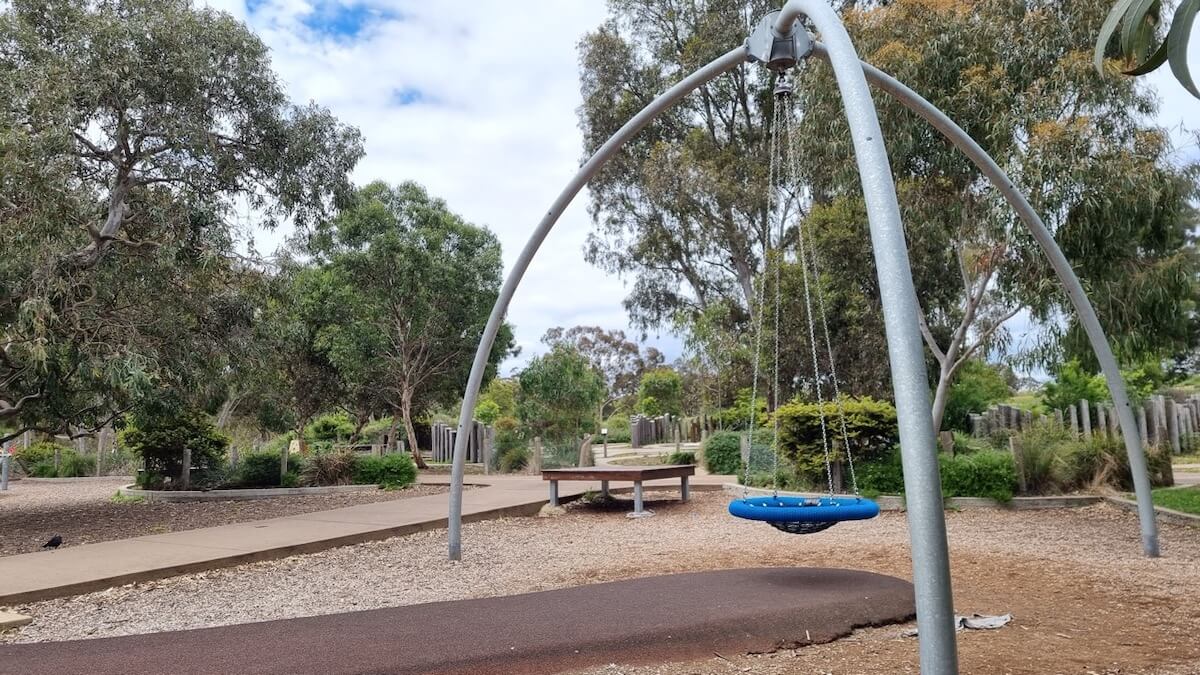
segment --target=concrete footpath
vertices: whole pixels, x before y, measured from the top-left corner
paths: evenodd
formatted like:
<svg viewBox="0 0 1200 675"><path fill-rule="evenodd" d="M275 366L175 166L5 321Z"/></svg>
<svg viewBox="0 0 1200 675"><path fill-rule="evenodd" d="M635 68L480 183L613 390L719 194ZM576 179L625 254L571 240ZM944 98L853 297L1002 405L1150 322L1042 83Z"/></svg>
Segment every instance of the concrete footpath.
<svg viewBox="0 0 1200 675"><path fill-rule="evenodd" d="M0 558L0 607L89 592L119 585L315 551L446 527L449 495L441 494L354 506L272 519L132 538ZM474 488L464 492L463 513L464 522L535 515L548 501L548 485L537 476L467 476ZM565 482L560 484L560 499L570 499L599 488L599 483ZM695 488L716 487L733 479L726 476L694 476L691 483ZM646 488L678 490L679 480L647 481ZM449 476L421 475L421 483L446 484Z"/></svg>

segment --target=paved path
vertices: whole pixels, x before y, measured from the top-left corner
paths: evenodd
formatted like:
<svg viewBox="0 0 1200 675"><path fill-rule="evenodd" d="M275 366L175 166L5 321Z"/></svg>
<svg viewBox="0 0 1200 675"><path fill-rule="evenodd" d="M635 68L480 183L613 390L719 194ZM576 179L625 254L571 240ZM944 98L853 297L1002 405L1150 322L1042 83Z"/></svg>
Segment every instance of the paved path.
<svg viewBox="0 0 1200 675"><path fill-rule="evenodd" d="M78 594L124 584L308 552L446 527L449 497L443 494L355 506L252 522L146 536L0 558L0 606ZM537 476L469 476L467 481L487 485L464 491L463 521L534 515L548 502L548 486ZM563 483L559 498L568 499L599 488L599 483ZM707 476L694 479L694 486L715 486L730 481L732 477ZM659 486L678 490L678 479L647 482L647 489ZM422 476L422 482L446 484L448 476Z"/></svg>
<svg viewBox="0 0 1200 675"><path fill-rule="evenodd" d="M847 634L856 626L889 624L914 616L912 586L906 581L861 571L803 568L777 568L721 571L653 577L513 596L429 604L187 631L67 642L0 646L0 672L28 675L96 675L141 673L215 674L244 673L292 675L304 673L331 675L370 673L505 675L550 673L608 663L650 663L711 657L713 653L738 654L827 642Z"/></svg>

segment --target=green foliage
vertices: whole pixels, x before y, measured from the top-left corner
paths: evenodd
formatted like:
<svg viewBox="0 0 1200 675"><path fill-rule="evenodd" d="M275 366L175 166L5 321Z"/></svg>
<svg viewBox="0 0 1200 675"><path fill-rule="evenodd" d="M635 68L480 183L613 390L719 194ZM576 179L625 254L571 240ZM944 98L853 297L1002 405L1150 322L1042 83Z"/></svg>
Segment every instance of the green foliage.
<svg viewBox="0 0 1200 675"><path fill-rule="evenodd" d="M1121 370L1121 375L1132 403L1139 403L1146 400L1165 384L1166 377L1161 364L1157 359L1150 359L1136 366Z"/></svg>
<svg viewBox="0 0 1200 675"><path fill-rule="evenodd" d="M741 473L742 466L740 446L741 442L739 434L732 432L717 432L708 437L703 446L702 453L706 470L711 474L722 475L737 475Z"/></svg>
<svg viewBox="0 0 1200 675"><path fill-rule="evenodd" d="M282 452L273 450L263 450L243 454L239 459L235 481L235 486L249 488L263 488L281 486L281 470ZM291 457L288 464L292 463Z"/></svg>
<svg viewBox="0 0 1200 675"><path fill-rule="evenodd" d="M62 452L69 451L70 447L49 441L40 441L32 444L27 448L18 448L14 456L15 460L20 463L27 472L32 472L35 466L48 461L53 465L54 454L56 449Z"/></svg>
<svg viewBox="0 0 1200 675"><path fill-rule="evenodd" d="M517 414L517 397L519 389L519 381L514 378L495 378L483 390L480 397L480 404L490 401L496 404L500 411L499 417L506 417L515 418Z"/></svg>
<svg viewBox="0 0 1200 675"><path fill-rule="evenodd" d="M59 468L57 474L58 477L79 477L94 476L96 472L96 459L95 455L84 456L79 454L73 450L67 450L61 454Z"/></svg>
<svg viewBox="0 0 1200 675"><path fill-rule="evenodd" d="M970 360L963 364L955 374L953 383L950 388L943 418L943 428L962 431L970 431L969 415L983 412L990 406L1009 397L1011 393L1006 378L996 367L979 360Z"/></svg>
<svg viewBox="0 0 1200 675"><path fill-rule="evenodd" d="M827 401L824 405L795 401L780 407L776 412L779 421L781 454L794 465L798 474L809 477L825 475L825 449L822 443L821 414L824 414L831 462L845 461L845 453L841 435L843 416L851 453L858 462L868 462L883 456L895 445L898 437L896 411L890 403L866 397L856 398L845 397L839 401Z"/></svg>
<svg viewBox="0 0 1200 675"><path fill-rule="evenodd" d="M314 453L303 462L303 468L299 473L299 482L304 485L309 486L347 485L353 483L356 465L362 459L351 452Z"/></svg>
<svg viewBox="0 0 1200 675"><path fill-rule="evenodd" d="M349 173L362 154L361 137L316 104L292 105L270 64L268 48L252 30L229 15L186 0L54 1L21 0L0 4L0 187L0 340L6 347L0 367L0 409L21 401L13 427L98 429L158 387L175 388L199 399L228 377L254 313L243 292L246 279L260 275L236 250L244 227L235 221L233 205L245 200L267 228L286 220L302 231L325 216L350 193Z"/></svg>
<svg viewBox="0 0 1200 675"><path fill-rule="evenodd" d="M468 375L478 340L499 292L503 267L499 239L489 230L469 223L414 181L393 185L376 182L358 190L353 201L336 219L322 223L306 248L315 265L306 272L312 284L305 303L309 314L322 318L316 333L316 347L336 368L355 407L393 410L402 418L410 439L415 436L414 418L436 405L454 406ZM496 367L512 348L511 328L504 325L492 351L487 378L494 377Z"/></svg>
<svg viewBox="0 0 1200 675"><path fill-rule="evenodd" d="M1162 23L1163 3L1149 0L1120 0L1113 7L1101 28L1095 44L1093 59L1097 72L1106 76L1105 57L1109 51L1110 43L1121 27L1119 46L1125 75L1141 76L1150 73L1167 63L1178 82L1199 100L1200 92L1192 78L1187 59L1188 46L1194 22L1200 10L1200 0L1182 0L1178 3L1167 33L1155 49L1157 27Z"/></svg>
<svg viewBox="0 0 1200 675"><path fill-rule="evenodd" d="M338 412L318 417L305 428L305 438L314 441L346 441L354 434L355 426L346 413Z"/></svg>
<svg viewBox="0 0 1200 675"><path fill-rule="evenodd" d="M665 414L678 415L682 414L682 380L678 373L668 368L658 368L648 372L643 375L638 389L639 409L644 415L657 416Z"/></svg>
<svg viewBox="0 0 1200 675"><path fill-rule="evenodd" d="M939 454L939 462L943 497L982 497L1004 502L1012 500L1016 487L1016 474L1011 455L1002 451L984 450L962 455ZM900 452L897 448L876 461L856 463L859 486L864 493L894 495L904 494L904 483Z"/></svg>
<svg viewBox="0 0 1200 675"><path fill-rule="evenodd" d="M696 462L696 456L694 452L688 451L677 451L671 453L666 460L666 464L674 465L695 464Z"/></svg>
<svg viewBox="0 0 1200 675"><path fill-rule="evenodd" d="M486 425L490 425L494 424L501 414L501 409L498 403L490 399L480 401L476 407L474 414L475 419Z"/></svg>
<svg viewBox="0 0 1200 675"><path fill-rule="evenodd" d="M415 481L417 472L416 466L411 456L406 453L394 453L381 456L360 456L354 465L353 480L354 484L376 484L387 489L394 489L406 487Z"/></svg>
<svg viewBox="0 0 1200 675"><path fill-rule="evenodd" d="M1072 360L1061 365L1055 373L1055 379L1044 386L1043 393L1045 405L1051 409L1065 409L1085 399L1093 403L1108 401L1108 390L1103 376L1085 372L1078 360Z"/></svg>
<svg viewBox="0 0 1200 675"><path fill-rule="evenodd" d="M139 496L131 496L123 495L118 491L112 495L109 499L110 502L116 504L137 504L146 503L146 498Z"/></svg>
<svg viewBox="0 0 1200 675"><path fill-rule="evenodd" d="M743 388L737 392L733 405L720 411L714 416L723 429L746 430L750 419L750 409L752 393L751 388ZM756 413L754 419L754 426L758 428L766 425L768 420L766 396L761 391L755 399Z"/></svg>
<svg viewBox="0 0 1200 675"><path fill-rule="evenodd" d="M519 376L520 390L517 399L518 413L523 424L535 435L540 435L548 440L566 438L577 439L584 433L595 432L595 413L605 394L604 384L586 358L569 346L557 345L547 354L534 358Z"/></svg>
<svg viewBox="0 0 1200 675"><path fill-rule="evenodd" d="M514 473L522 471L529 465L530 457L530 450L525 446L513 446L500 451L498 463L499 470L504 473Z"/></svg>
<svg viewBox="0 0 1200 675"><path fill-rule="evenodd" d="M631 441L631 428L629 416L621 414L616 414L609 417L603 424L603 428L608 428L608 441L611 443L627 443Z"/></svg>
<svg viewBox="0 0 1200 675"><path fill-rule="evenodd" d="M945 454L938 455L943 497L983 497L1002 502L1010 502L1017 487L1017 477L1012 455L1002 451L983 450L979 452L952 456Z"/></svg>
<svg viewBox="0 0 1200 675"><path fill-rule="evenodd" d="M157 488L178 488L179 478L182 474L184 450L190 448L192 484L197 487L206 485L212 474L218 470L225 457L229 439L218 432L205 415L195 411L172 409L161 409L137 414L133 417L129 426L120 433L121 444L142 461L146 472L141 475L142 480L171 481L157 485L146 485Z"/></svg>
<svg viewBox="0 0 1200 675"><path fill-rule="evenodd" d="M1132 490L1132 478L1123 442L1093 436L1092 441L1086 442L1053 423L1046 421L1015 435L1014 441L1021 449L1027 490L1035 494L1051 494L1106 487ZM1170 460L1163 452L1153 451L1147 454L1152 483L1160 483Z"/></svg>

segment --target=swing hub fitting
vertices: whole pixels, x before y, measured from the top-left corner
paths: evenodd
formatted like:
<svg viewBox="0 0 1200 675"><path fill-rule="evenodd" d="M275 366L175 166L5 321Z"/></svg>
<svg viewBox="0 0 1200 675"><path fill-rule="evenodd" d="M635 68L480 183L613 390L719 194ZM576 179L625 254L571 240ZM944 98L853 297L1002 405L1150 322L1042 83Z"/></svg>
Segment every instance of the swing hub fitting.
<svg viewBox="0 0 1200 675"><path fill-rule="evenodd" d="M808 57L812 52L814 47L812 39L804 29L799 18L795 21L789 34L784 34L775 29L775 24L781 11L777 10L764 16L745 43L750 61L761 63L774 72L781 73L795 66L799 60Z"/></svg>

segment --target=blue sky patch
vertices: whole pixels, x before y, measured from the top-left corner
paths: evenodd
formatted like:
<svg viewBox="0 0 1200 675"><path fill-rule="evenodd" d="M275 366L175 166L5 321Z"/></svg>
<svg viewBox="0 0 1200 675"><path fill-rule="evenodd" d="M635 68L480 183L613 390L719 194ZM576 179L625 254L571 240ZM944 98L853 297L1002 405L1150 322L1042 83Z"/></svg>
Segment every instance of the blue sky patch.
<svg viewBox="0 0 1200 675"><path fill-rule="evenodd" d="M410 106L429 102L427 95L419 89L414 87L405 87L393 90L391 98L392 103L399 106Z"/></svg>
<svg viewBox="0 0 1200 675"><path fill-rule="evenodd" d="M401 14L369 6L365 4L333 1L315 3L314 11L304 17L301 23L316 34L337 39L352 39L357 37L373 24L402 18ZM261 3L265 0L251 0Z"/></svg>

